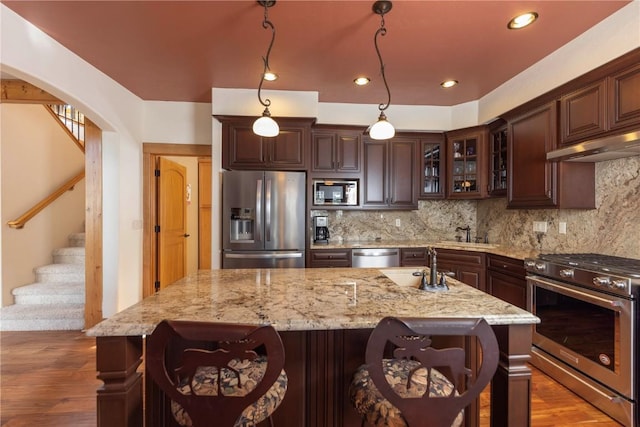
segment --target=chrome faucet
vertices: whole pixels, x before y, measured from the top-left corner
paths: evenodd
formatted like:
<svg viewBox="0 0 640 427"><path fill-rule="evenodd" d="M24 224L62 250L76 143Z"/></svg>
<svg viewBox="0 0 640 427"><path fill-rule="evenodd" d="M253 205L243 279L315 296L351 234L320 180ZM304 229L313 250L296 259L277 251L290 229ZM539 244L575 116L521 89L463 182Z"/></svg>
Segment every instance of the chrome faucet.
<svg viewBox="0 0 640 427"><path fill-rule="evenodd" d="M471 242L471 233L470 235L471 229L469 225L468 226L464 228L462 227L457 227L455 231L457 232L460 231L466 231L466 242L469 243Z"/></svg>

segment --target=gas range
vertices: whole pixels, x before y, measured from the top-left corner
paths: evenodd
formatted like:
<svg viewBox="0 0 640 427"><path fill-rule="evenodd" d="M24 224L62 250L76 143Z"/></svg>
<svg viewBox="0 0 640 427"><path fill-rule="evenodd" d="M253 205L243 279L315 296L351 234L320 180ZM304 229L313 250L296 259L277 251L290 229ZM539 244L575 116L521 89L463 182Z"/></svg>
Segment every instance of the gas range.
<svg viewBox="0 0 640 427"><path fill-rule="evenodd" d="M588 253L542 254L538 258L524 260L527 273L527 308L542 320L534 328L532 339L533 346L531 363L603 411L626 427L640 427L640 347L638 339L640 328L640 260L635 259Z"/></svg>
<svg viewBox="0 0 640 427"><path fill-rule="evenodd" d="M632 299L637 299L639 295L640 283L640 260L606 255L587 253L571 253L569 254L541 254L535 259L526 259L524 264L527 272L574 284L579 286Z"/></svg>

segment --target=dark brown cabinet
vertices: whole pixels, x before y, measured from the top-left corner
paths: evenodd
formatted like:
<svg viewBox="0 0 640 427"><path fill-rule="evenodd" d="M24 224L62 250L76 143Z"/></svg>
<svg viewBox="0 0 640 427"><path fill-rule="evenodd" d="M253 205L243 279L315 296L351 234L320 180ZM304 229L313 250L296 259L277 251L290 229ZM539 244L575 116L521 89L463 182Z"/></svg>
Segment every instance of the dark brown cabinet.
<svg viewBox="0 0 640 427"><path fill-rule="evenodd" d="M347 173L352 174L361 172L361 143L362 129L342 128L330 128L317 126L313 128L311 143L311 172L321 172L325 174L338 173Z"/></svg>
<svg viewBox="0 0 640 427"><path fill-rule="evenodd" d="M486 292L486 255L480 252L440 249L436 248L437 256L437 271L442 272L464 283Z"/></svg>
<svg viewBox="0 0 640 427"><path fill-rule="evenodd" d="M400 263L402 267L424 267L428 266L427 247L418 247L416 248L400 248Z"/></svg>
<svg viewBox="0 0 640 427"><path fill-rule="evenodd" d="M640 125L640 65L634 65L612 73L562 96L561 100L561 145L569 145L590 139L622 132L627 128L631 130Z"/></svg>
<svg viewBox="0 0 640 427"><path fill-rule="evenodd" d="M419 199L441 199L445 197L446 167L444 134L432 134L420 137L420 156L422 163L419 169L421 176L421 182L419 190Z"/></svg>
<svg viewBox="0 0 640 427"><path fill-rule="evenodd" d="M526 275L523 261L493 254L487 254L487 292L492 295L518 307L526 309L527 305L526 279Z"/></svg>
<svg viewBox="0 0 640 427"><path fill-rule="evenodd" d="M562 96L560 101L561 105L560 109L561 121L561 145L567 145L597 135L606 131L608 126L606 116L606 82L604 79L566 95Z"/></svg>
<svg viewBox="0 0 640 427"><path fill-rule="evenodd" d="M450 199L479 199L487 196L486 178L487 170L487 154L486 150L487 130L486 125L469 128L448 132L446 136L447 179L446 192L446 197Z"/></svg>
<svg viewBox="0 0 640 427"><path fill-rule="evenodd" d="M396 137L390 140L377 141L365 137L363 145L363 164L362 207L372 209L418 209L418 198L417 183L419 182L417 172L417 156L418 142L415 138Z"/></svg>
<svg viewBox="0 0 640 427"><path fill-rule="evenodd" d="M508 208L595 208L595 165L591 163L567 162L551 162L546 160L546 153L557 147L557 101L552 101L508 121L507 137L508 141L507 151L508 159Z"/></svg>
<svg viewBox="0 0 640 427"><path fill-rule="evenodd" d="M351 267L351 250L347 249L315 249L309 251L309 268L321 268L344 267Z"/></svg>
<svg viewBox="0 0 640 427"><path fill-rule="evenodd" d="M217 117L222 123L222 165L224 169L247 170L306 170L308 165L308 149L312 119L277 119L280 129L279 135L275 137L262 137L253 133L252 126L254 118L250 117Z"/></svg>
<svg viewBox="0 0 640 427"><path fill-rule="evenodd" d="M505 122L501 120L491 130L489 136L489 185L488 190L490 196L505 196L507 189L507 127Z"/></svg>
<svg viewBox="0 0 640 427"><path fill-rule="evenodd" d="M623 70L612 75L608 78L609 100L609 125L610 129L615 130L640 125L640 63Z"/></svg>

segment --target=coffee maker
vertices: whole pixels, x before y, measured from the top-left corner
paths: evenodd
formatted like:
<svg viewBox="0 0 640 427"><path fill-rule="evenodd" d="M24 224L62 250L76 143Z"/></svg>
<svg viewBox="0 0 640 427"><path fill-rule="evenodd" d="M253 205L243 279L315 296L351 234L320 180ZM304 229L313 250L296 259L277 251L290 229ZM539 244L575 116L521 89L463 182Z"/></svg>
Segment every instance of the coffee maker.
<svg viewBox="0 0 640 427"><path fill-rule="evenodd" d="M326 216L314 216L313 219L313 240L315 244L328 244L329 240L328 217Z"/></svg>

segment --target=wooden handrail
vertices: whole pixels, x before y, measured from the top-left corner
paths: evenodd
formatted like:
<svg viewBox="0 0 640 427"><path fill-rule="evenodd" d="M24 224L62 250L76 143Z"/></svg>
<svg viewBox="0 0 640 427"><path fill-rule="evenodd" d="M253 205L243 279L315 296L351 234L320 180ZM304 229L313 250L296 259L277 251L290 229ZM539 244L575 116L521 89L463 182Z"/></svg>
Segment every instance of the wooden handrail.
<svg viewBox="0 0 640 427"><path fill-rule="evenodd" d="M27 222L63 194L68 191L73 189L76 184L85 177L85 172L84 170L77 175L69 180L44 199L35 205L21 216L15 220L7 222L7 225L15 229L22 229Z"/></svg>

